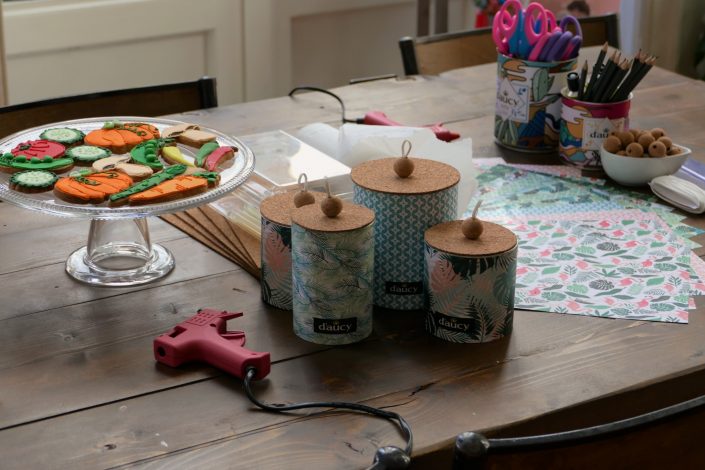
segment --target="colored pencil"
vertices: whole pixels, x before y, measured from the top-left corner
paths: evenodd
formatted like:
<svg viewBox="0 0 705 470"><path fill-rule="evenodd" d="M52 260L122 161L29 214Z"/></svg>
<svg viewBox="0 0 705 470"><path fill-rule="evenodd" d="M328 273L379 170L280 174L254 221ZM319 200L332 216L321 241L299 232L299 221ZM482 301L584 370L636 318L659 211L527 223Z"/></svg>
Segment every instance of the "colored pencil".
<svg viewBox="0 0 705 470"><path fill-rule="evenodd" d="M588 63L586 59L580 75L579 86L579 93L578 98L579 100L583 100L584 96L585 86L588 70Z"/></svg>

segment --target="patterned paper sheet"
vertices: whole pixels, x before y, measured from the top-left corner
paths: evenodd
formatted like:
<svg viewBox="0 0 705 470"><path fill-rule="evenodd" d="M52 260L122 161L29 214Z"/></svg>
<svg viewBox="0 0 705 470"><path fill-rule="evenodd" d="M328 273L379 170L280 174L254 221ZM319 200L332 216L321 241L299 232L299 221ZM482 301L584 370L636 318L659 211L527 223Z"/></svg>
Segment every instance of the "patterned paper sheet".
<svg viewBox="0 0 705 470"><path fill-rule="evenodd" d="M482 217L491 220L508 217L541 216L549 214L580 213L586 214L608 210L636 209L658 214L692 249L701 245L688 239L704 231L681 223L685 217L672 212L672 207L657 203L657 197L619 188L599 187L587 182L541 174L503 165L494 165L478 176L479 190L469 204L468 209L473 208L479 198L483 200Z"/></svg>
<svg viewBox="0 0 705 470"><path fill-rule="evenodd" d="M558 220L507 221L505 225L520 238L515 306L522 309L624 319L687 323L690 295L694 288L700 291L705 287L701 282L692 284L691 252L672 231L664 230L657 221L649 220L637 220L607 219L591 221Z"/></svg>

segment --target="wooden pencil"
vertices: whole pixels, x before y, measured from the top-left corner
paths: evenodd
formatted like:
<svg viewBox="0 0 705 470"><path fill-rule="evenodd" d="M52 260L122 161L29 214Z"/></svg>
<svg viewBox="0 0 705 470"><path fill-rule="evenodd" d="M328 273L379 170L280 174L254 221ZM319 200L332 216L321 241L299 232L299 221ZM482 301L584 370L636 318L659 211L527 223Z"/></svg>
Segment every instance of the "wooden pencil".
<svg viewBox="0 0 705 470"><path fill-rule="evenodd" d="M652 67L656 59L656 56L649 56L642 60L639 69L635 73L633 78L630 81L624 88L617 97L619 101L628 99L629 95L636 87L639 83L645 76Z"/></svg>
<svg viewBox="0 0 705 470"><path fill-rule="evenodd" d="M623 101L628 96L630 89L636 77L644 66L644 61L647 55L640 50L635 57L628 75L615 93L614 97L615 101Z"/></svg>
<svg viewBox="0 0 705 470"><path fill-rule="evenodd" d="M591 75L584 95L584 99L588 101L590 100L597 80L598 75L602 70L602 64L605 57L609 49L608 42L605 42L603 46L593 67Z"/></svg>
<svg viewBox="0 0 705 470"><path fill-rule="evenodd" d="M624 59L617 70L604 94L603 93L602 100L605 102L612 102L614 93L619 85L622 81L630 69L630 63L628 59Z"/></svg>
<svg viewBox="0 0 705 470"><path fill-rule="evenodd" d="M580 76L579 85L578 99L583 101L584 96L585 86L587 77L588 69L588 63L586 59L582 68Z"/></svg>
<svg viewBox="0 0 705 470"><path fill-rule="evenodd" d="M590 101L595 102L601 102L600 100L612 77L616 71L617 66L616 62L617 58L617 51L615 51L608 61L604 71L598 78L596 85L593 88L593 92L590 98Z"/></svg>

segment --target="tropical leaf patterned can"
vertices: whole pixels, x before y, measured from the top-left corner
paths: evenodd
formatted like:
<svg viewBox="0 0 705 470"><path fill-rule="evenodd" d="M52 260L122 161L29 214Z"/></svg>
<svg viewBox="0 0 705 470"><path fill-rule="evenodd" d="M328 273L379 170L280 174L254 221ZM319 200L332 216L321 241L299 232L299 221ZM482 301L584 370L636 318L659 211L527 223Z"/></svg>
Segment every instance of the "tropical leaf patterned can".
<svg viewBox="0 0 705 470"><path fill-rule="evenodd" d="M317 344L340 345L361 341L373 331L373 299L372 292L374 257L374 213L366 208L344 202L344 209L339 217L348 215L345 210L352 212L353 216L338 224L329 221L323 216L318 220L312 217L312 213L320 210L315 206L307 206L295 211L292 229L293 313L294 333L301 338Z"/></svg>
<svg viewBox="0 0 705 470"><path fill-rule="evenodd" d="M295 209L294 198L298 190L275 194L264 199L260 205L261 219L261 241L260 248L261 262L260 279L262 300L266 303L279 309L292 310L292 274L291 235L291 214ZM326 196L323 192L309 191L313 196L315 202L319 202Z"/></svg>
<svg viewBox="0 0 705 470"><path fill-rule="evenodd" d="M367 162L354 168L351 174L354 184L354 202L374 210L376 216L375 225L375 268L374 301L377 306L397 310L419 310L423 308L423 239L425 230L434 225L455 219L457 212L459 172L448 165L430 160L414 159L415 169L411 177L404 179L398 177L390 170L395 158Z"/></svg>
<svg viewBox="0 0 705 470"><path fill-rule="evenodd" d="M577 59L555 62L535 62L514 58L499 54L497 64L497 91L494 136L498 144L520 151L541 153L554 151L558 148L561 114L561 89L565 86L567 74L576 68Z"/></svg>
<svg viewBox="0 0 705 470"><path fill-rule="evenodd" d="M434 227L426 232L424 252L425 267L424 274L424 301L426 313L426 328L431 334L447 341L461 343L481 343L499 339L510 334L513 326L514 301L518 245L516 237L510 230L485 222L485 231L479 240L466 240L460 232L460 220Z"/></svg>

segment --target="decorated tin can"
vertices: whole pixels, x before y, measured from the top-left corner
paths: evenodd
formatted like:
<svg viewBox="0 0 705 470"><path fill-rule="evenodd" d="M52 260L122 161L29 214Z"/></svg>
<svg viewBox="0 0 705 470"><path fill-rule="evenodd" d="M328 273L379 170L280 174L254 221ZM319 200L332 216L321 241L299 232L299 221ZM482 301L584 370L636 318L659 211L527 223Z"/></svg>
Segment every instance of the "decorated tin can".
<svg viewBox="0 0 705 470"><path fill-rule="evenodd" d="M262 300L266 303L274 307L286 310L292 310L292 297L291 214L295 207L294 200L298 191L289 191L284 193L279 193L264 199L260 205L261 223L261 242L260 246L261 262L260 279ZM315 201L319 202L326 196L322 193L309 191Z"/></svg>
<svg viewBox="0 0 705 470"><path fill-rule="evenodd" d="M456 217L459 173L455 168L437 161L417 158L411 159L414 165L413 173L404 179L394 172L395 157L365 162L352 169L351 175L354 185L354 202L365 206L375 211L375 261L374 303L381 307L399 310L414 310L423 308L423 236L426 229L439 223L452 220Z"/></svg>
<svg viewBox="0 0 705 470"><path fill-rule="evenodd" d="M561 112L561 90L565 86L567 74L576 68L577 59L554 62L536 62L510 57L499 53L497 64L497 88L494 136L498 144L518 151L542 153L553 152L558 148Z"/></svg>
<svg viewBox="0 0 705 470"><path fill-rule="evenodd" d="M478 343L492 341L509 335L512 330L518 244L515 234L502 226L488 222L482 222L484 229L481 236L474 240L466 238L461 231L462 221L453 221L434 226L425 232L425 246L424 294L427 330L435 336L448 341L460 343Z"/></svg>
<svg viewBox="0 0 705 470"><path fill-rule="evenodd" d="M602 169L600 151L603 142L608 136L611 131L621 131L629 128L629 113L632 96L631 93L627 100L610 103L595 103L577 100L566 95L565 89L562 99L562 114L559 151L562 159L569 164L587 170L593 169L597 170Z"/></svg>
<svg viewBox="0 0 705 470"><path fill-rule="evenodd" d="M341 213L333 218L323 214L317 203L294 210L292 219L293 320L295 334L304 340L319 344L340 345L356 342L365 338L371 333L373 324L373 306L372 291L374 256L374 237L373 228L375 216L370 209L343 201Z"/></svg>

